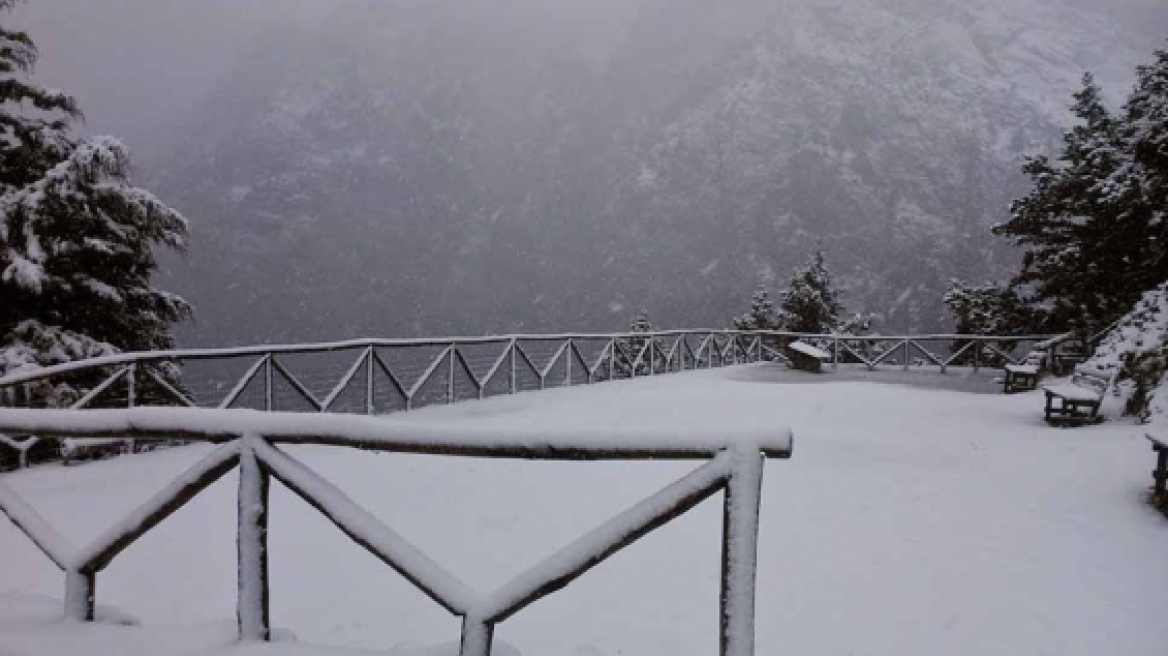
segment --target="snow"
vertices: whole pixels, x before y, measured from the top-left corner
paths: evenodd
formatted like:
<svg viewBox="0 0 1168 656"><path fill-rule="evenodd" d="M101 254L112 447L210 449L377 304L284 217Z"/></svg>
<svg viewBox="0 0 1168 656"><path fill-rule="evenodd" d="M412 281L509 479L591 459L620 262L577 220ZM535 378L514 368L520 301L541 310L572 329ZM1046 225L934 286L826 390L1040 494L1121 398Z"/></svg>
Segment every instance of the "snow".
<svg viewBox="0 0 1168 656"><path fill-rule="evenodd" d="M255 642L237 643L235 621L217 621L194 626L140 626L134 617L113 606L98 606L96 623L71 623L60 620L59 601L34 595L0 594L0 633L4 638L4 656L31 656L49 654L56 656L126 656L130 654L146 654L152 656L370 656L377 654L392 656L458 656L457 642L440 644L424 648L397 648L388 652L320 646L298 642L292 632L279 632L270 643ZM520 656L512 646L496 641L494 656Z"/></svg>
<svg viewBox="0 0 1168 656"><path fill-rule="evenodd" d="M141 531L144 527L151 526L160 521L157 517L160 513L165 513L174 500L181 497L186 490L199 486L199 481L210 472L222 469L239 456L239 446L233 442L219 447L177 477L169 484L123 518L77 553L70 562L77 568L88 569L117 553L122 548L115 546Z"/></svg>
<svg viewBox="0 0 1168 656"><path fill-rule="evenodd" d="M1119 372L1129 379L1121 389L1128 394L1134 394L1142 387L1147 396L1146 408L1133 409L1149 422L1161 426L1168 421L1168 378L1165 374L1164 354L1168 348L1168 281L1145 293L1130 311L1110 328L1086 365L1103 372Z"/></svg>
<svg viewBox="0 0 1168 656"><path fill-rule="evenodd" d="M831 360L831 355L823 350L803 342L797 341L790 344L790 348L810 357L822 360Z"/></svg>
<svg viewBox="0 0 1168 656"><path fill-rule="evenodd" d="M1159 656L1168 642L1168 562L1164 558L1165 519L1145 502L1153 458L1142 427L1119 417L1117 398L1104 398L1104 424L1067 430L1044 425L1042 391L1005 396L895 384L894 378L931 385L940 378L993 393L992 376L908 372L859 383L842 374L802 374L764 365L745 366L510 396L414 411L411 422L492 429L642 430L664 420L728 434L737 424L791 426L801 437L797 458L764 465L759 542L756 653L997 656L1001 654ZM272 486L269 534L273 623L305 642L226 647L235 631L235 480L228 475L136 543L97 578L97 603L118 606L140 619L142 627L60 623L61 574L15 527L0 524L0 646L19 656L332 653L310 645L403 651L457 639L459 623L347 539L278 483ZM424 456L290 445L280 449L307 465L473 590L492 591L695 468L693 463L573 462L545 463ZM717 653L722 505L712 498L497 627L496 637L530 656L683 656ZM65 468L51 464L6 475L2 479L73 544L86 544L214 448L198 444ZM29 594L58 601L29 603Z"/></svg>
<svg viewBox="0 0 1168 656"><path fill-rule="evenodd" d="M1146 353L1162 347L1168 343L1168 281L1145 293L1130 312L1118 321L1102 340L1088 363L1102 371L1112 371L1122 366L1124 355Z"/></svg>
<svg viewBox="0 0 1168 656"><path fill-rule="evenodd" d="M75 550L60 534L17 494L0 481L0 512L8 516L11 522L28 534L29 538L60 568L64 569L72 563Z"/></svg>
<svg viewBox="0 0 1168 656"><path fill-rule="evenodd" d="M1007 372L1022 374L1037 375L1039 371L1039 367L1035 365L1021 365L1007 364L1004 368Z"/></svg>
<svg viewBox="0 0 1168 656"><path fill-rule="evenodd" d="M315 506L343 531L417 584L452 613L465 614L476 602L476 595L415 547L352 501L332 484L285 454L258 441L252 446L266 465L271 468L275 476Z"/></svg>
<svg viewBox="0 0 1168 656"><path fill-rule="evenodd" d="M680 508L687 509L710 495L719 483L731 473L731 457L724 452L705 465L632 507L520 575L492 593L473 615L491 619L504 619L546 593L541 594L541 589L549 585L561 587L645 533L645 529L661 521Z"/></svg>
<svg viewBox="0 0 1168 656"><path fill-rule="evenodd" d="M47 276L42 266L38 263L14 254L11 263L0 275L0 279L13 283L17 286L35 293L40 293Z"/></svg>

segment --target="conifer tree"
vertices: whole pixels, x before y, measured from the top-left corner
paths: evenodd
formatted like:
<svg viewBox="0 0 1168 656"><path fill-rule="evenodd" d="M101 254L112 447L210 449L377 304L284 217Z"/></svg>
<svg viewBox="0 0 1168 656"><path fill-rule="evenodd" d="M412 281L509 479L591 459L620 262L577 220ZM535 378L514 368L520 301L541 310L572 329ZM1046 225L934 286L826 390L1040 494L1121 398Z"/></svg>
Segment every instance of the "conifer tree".
<svg viewBox="0 0 1168 656"><path fill-rule="evenodd" d="M1168 57L1157 52L1158 63L1140 69L1138 86L1120 115L1112 114L1103 103L1101 91L1089 74L1084 76L1082 89L1076 94L1072 110L1079 123L1065 133L1063 149L1056 159L1033 157L1022 168L1032 181L1031 193L1012 204L1010 221L995 227L995 232L1026 248L1021 270L1011 282L1041 314L1041 330L1074 329L1087 335L1121 316L1143 292L1168 277L1165 232L1162 176L1165 135L1164 107L1168 90L1165 80Z"/></svg>
<svg viewBox="0 0 1168 656"><path fill-rule="evenodd" d="M644 349L651 338L637 335L651 333L656 330L650 319L649 314L645 309L641 309L635 316L630 325L629 332L635 334L617 340L618 354L615 359L617 377L632 377L634 370L633 364L637 362L638 355L645 351L641 360L635 367L636 375L644 375L650 373L650 358L660 358L660 343L655 340L654 348Z"/></svg>
<svg viewBox="0 0 1168 656"><path fill-rule="evenodd" d="M1148 219L1149 260L1141 264L1148 272L1145 277L1159 282L1168 278L1168 51L1156 51L1154 64L1137 67L1137 83L1125 106L1126 135L1135 165L1139 170L1138 180L1146 203L1151 210Z"/></svg>
<svg viewBox="0 0 1168 656"><path fill-rule="evenodd" d="M1041 321L1035 311L1013 288L993 283L977 286L969 286L958 280L952 280L944 301L956 321L955 332L959 334L1004 335L1028 334L1034 332L1034 326Z"/></svg>
<svg viewBox="0 0 1168 656"><path fill-rule="evenodd" d="M751 306L748 312L733 319L734 327L738 330L748 331L759 330L778 330L780 325L774 306L766 289L760 286L753 294Z"/></svg>
<svg viewBox="0 0 1168 656"><path fill-rule="evenodd" d="M817 250L806 266L796 270L789 283L787 289L782 292L780 306L784 330L802 333L829 333L837 326L843 307L839 300L839 292L835 289L831 274L826 267L824 253Z"/></svg>
<svg viewBox="0 0 1168 656"><path fill-rule="evenodd" d="M82 140L70 136L69 129L80 115L72 97L39 88L27 79L38 53L28 34L0 27L0 163L0 299L0 375L117 351L160 349L174 346L170 325L190 316L190 307L183 299L151 287L151 276L157 267L154 248L158 246L181 250L186 246L187 226L182 216L147 191L131 185L129 152L118 140L106 136ZM66 404L80 392L67 388L44 391L48 403ZM11 10L16 0L0 0L0 11Z"/></svg>

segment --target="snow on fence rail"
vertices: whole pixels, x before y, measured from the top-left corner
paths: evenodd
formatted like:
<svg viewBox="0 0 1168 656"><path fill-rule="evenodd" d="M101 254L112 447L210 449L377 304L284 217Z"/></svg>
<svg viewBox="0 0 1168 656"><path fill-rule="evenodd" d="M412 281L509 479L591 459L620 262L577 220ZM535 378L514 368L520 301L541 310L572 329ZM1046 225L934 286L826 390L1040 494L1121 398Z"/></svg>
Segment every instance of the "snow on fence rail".
<svg viewBox="0 0 1168 656"><path fill-rule="evenodd" d="M1052 362L1066 337L961 335L859 336L761 331L686 330L637 333L522 335L428 339L365 339L327 343L129 353L72 362L0 378L0 406L33 407L44 402L61 383L73 393L55 402L74 409L150 405L380 414L432 404L540 389L758 361L781 356L792 341L803 340L831 353L831 365L858 364L871 370L881 366L933 366L943 371L954 365L993 366L1019 362L1026 354L1022 347L1047 341ZM0 435L0 444L16 452L19 466L25 465L39 439ZM63 445L67 455L73 443Z"/></svg>
<svg viewBox="0 0 1168 656"><path fill-rule="evenodd" d="M324 515L347 536L396 571L450 613L462 618L461 656L489 656L495 626L532 603L560 589L608 557L720 491L724 491L720 647L721 656L752 656L754 649L754 609L759 511L764 459L791 457L793 438L788 428L739 429L718 438L692 430L610 432L600 435L572 427L552 433L526 434L458 424L425 423L393 418L177 408L140 408L111 410L0 409L0 432L46 434L85 440L122 436L144 441L176 439L219 443L217 448L89 544L77 549L0 480L0 508L65 574L65 615L73 620L93 620L96 577L123 550L233 468L239 466L237 623L241 640L266 640L270 637L267 537L269 479L274 478ZM392 452L546 460L707 459L700 467L603 524L489 594L483 595L468 587L314 471L278 447L282 444L320 444Z"/></svg>

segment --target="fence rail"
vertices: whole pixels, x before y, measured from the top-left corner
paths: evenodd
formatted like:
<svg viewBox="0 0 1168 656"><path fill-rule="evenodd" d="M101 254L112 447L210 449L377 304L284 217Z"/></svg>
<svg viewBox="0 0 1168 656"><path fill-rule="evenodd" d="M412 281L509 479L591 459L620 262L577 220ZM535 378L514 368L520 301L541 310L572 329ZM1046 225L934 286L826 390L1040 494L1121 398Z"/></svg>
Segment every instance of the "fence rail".
<svg viewBox="0 0 1168 656"><path fill-rule="evenodd" d="M666 432L628 431L598 435L568 428L551 434L523 434L480 427L353 416L168 408L140 408L92 411L0 409L0 432L63 435L80 440L104 439L112 435L146 441L176 438L217 443L217 448L85 547L76 548L0 479L0 508L65 574L65 615L73 620L93 620L97 577L122 551L232 469L238 467L238 577L237 620L240 640L263 641L270 637L267 535L269 483L274 478L323 514L338 529L462 621L461 656L489 656L494 627L527 606L560 589L608 557L720 491L724 491L720 655L751 656L754 651L754 610L759 512L764 459L791 457L792 435L786 428L743 430L717 438L684 429ZM394 452L544 460L671 459L706 459L700 467L603 524L489 594L483 595L469 588L313 470L278 446L284 444L318 444Z"/></svg>
<svg viewBox="0 0 1168 656"><path fill-rule="evenodd" d="M1045 343L1052 366L1069 343L1067 336L998 336L941 334L909 336L856 336L765 331L680 330L645 333L522 335L428 339L363 339L328 343L128 353L67 363L0 378L0 406L92 408L129 407L144 405L252 409L280 411L382 414L434 404L534 390L782 358L786 345L797 339L811 342L830 352L833 366L852 364L873 370L879 367L932 367L944 372L952 366L999 366L1021 360L1032 346ZM36 438L0 434L0 445L15 453L15 466L54 456L49 445ZM65 457L81 452L86 446L67 440L62 447Z"/></svg>

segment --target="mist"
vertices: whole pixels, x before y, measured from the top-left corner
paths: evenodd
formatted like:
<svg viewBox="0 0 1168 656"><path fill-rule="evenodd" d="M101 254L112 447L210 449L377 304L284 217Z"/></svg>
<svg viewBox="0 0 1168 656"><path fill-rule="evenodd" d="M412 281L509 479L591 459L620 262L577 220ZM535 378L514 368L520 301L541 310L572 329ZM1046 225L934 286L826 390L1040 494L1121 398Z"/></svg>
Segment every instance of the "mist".
<svg viewBox="0 0 1168 656"><path fill-rule="evenodd" d="M1024 155L1055 148L1081 74L1090 69L1116 104L1127 94L1135 69L1168 34L1168 9L1155 0L927 2L923 0L742 0L538 1L213 0L205 2L39 0L20 6L17 16L41 49L37 81L75 94L86 116L85 132L119 135L132 147L139 180L188 216L192 233L189 256L167 261L161 282L193 302L197 320L179 333L184 344L215 344L388 335L623 328L642 307L662 326L723 326L747 305L754 287L777 284L818 248L846 285L849 310L875 313L883 331L934 329L948 325L940 298L951 277L976 281L1007 278L1019 255L988 233L1026 186L1018 170Z"/></svg>

